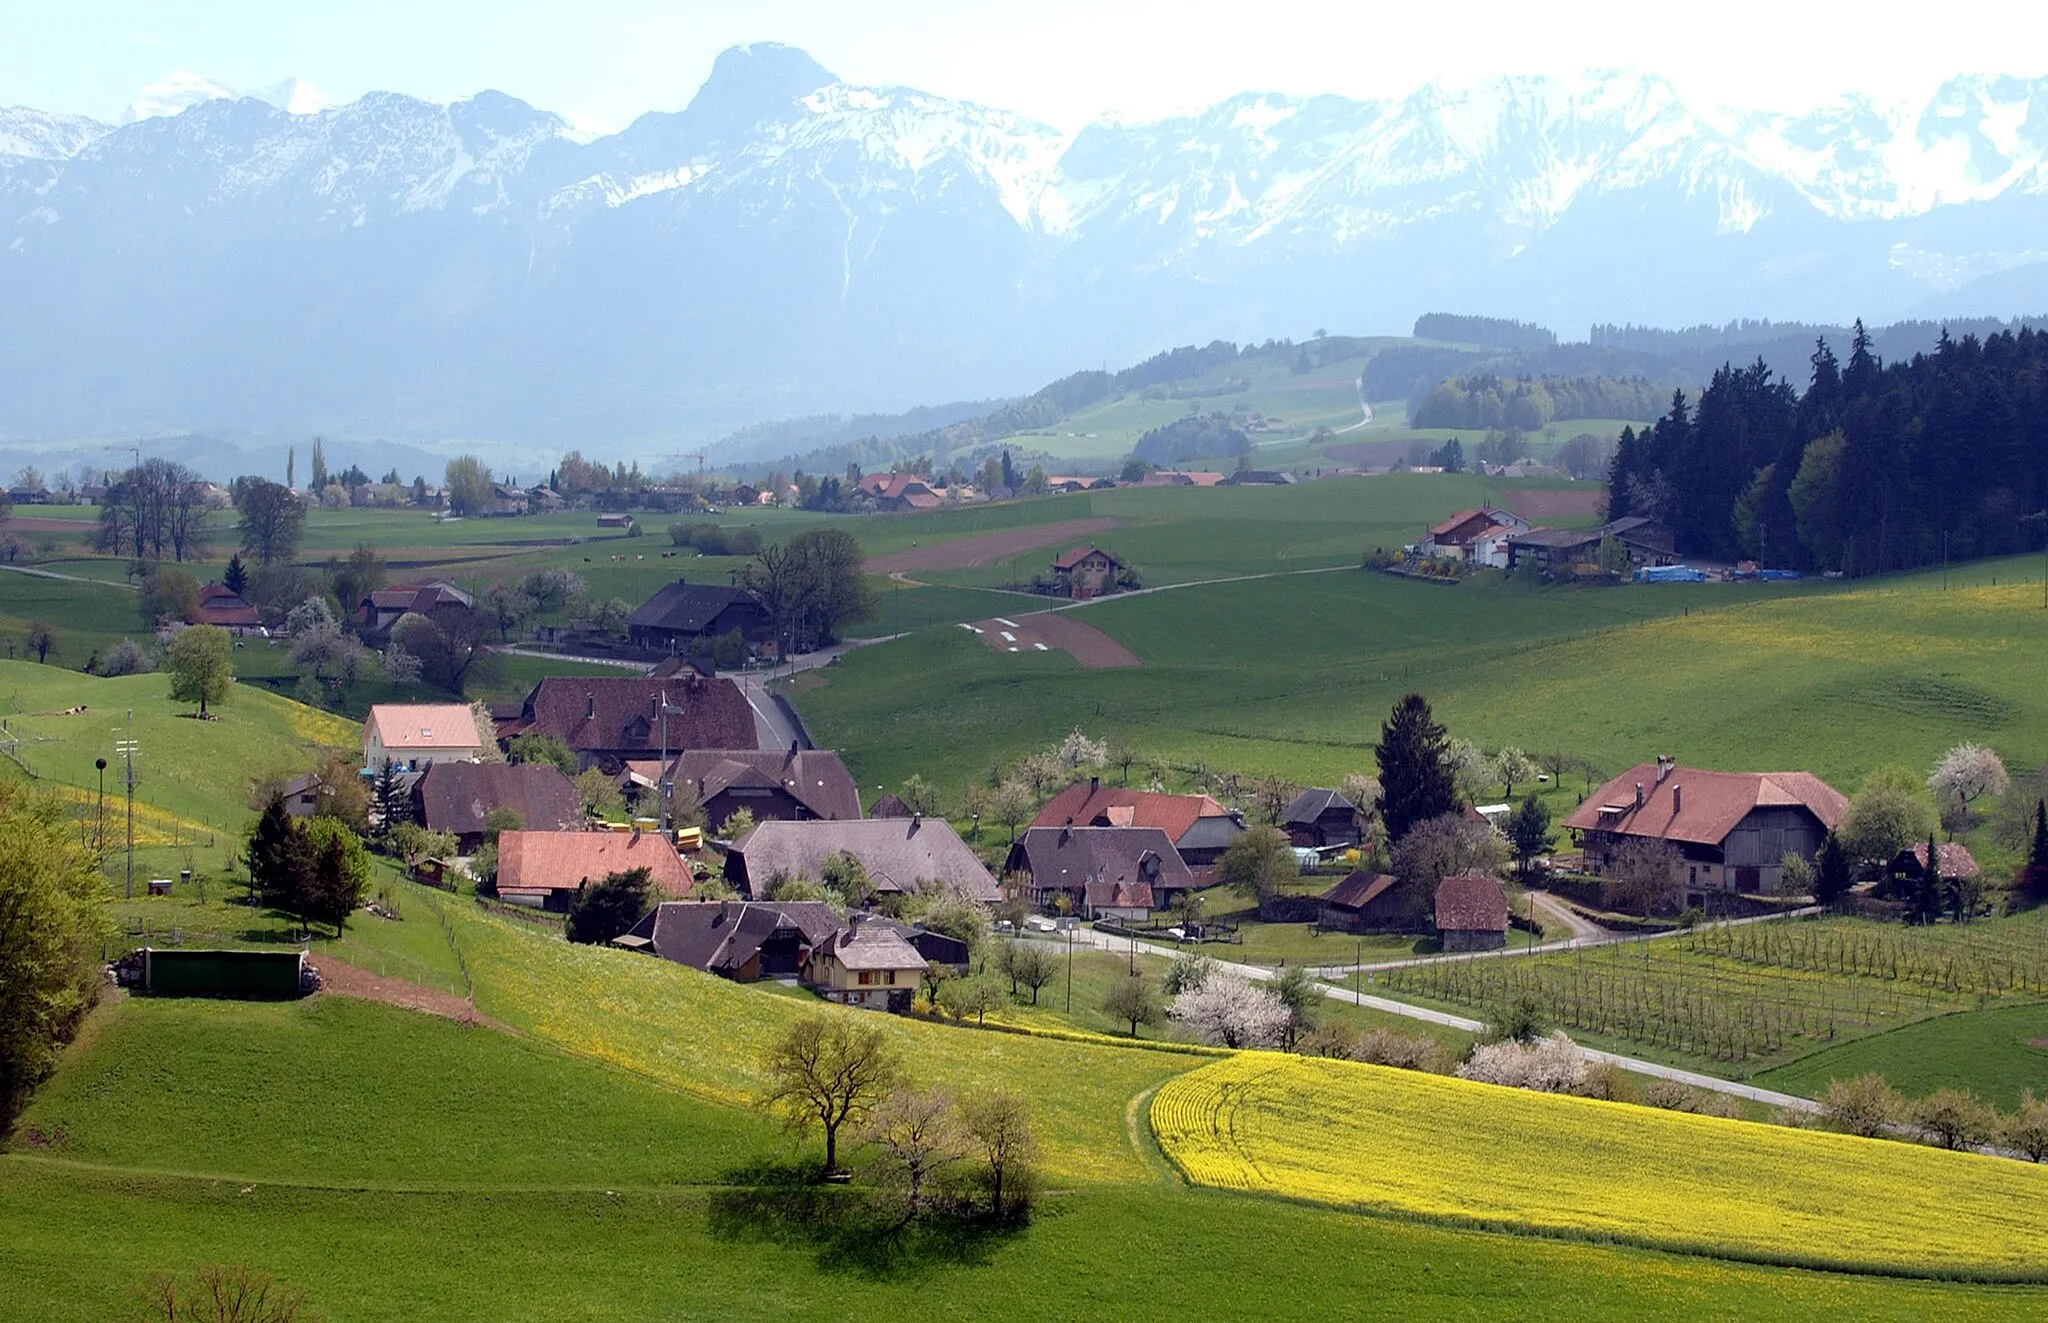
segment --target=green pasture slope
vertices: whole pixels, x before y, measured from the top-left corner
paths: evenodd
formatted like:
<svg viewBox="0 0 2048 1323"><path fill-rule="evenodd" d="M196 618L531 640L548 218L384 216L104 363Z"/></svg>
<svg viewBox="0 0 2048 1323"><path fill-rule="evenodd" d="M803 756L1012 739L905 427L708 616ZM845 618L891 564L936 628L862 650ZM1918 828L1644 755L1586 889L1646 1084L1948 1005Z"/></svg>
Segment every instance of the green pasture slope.
<svg viewBox="0 0 2048 1323"><path fill-rule="evenodd" d="M1892 761L1918 768L1961 738L1990 743L2017 766L2048 758L2048 626L2037 559L1980 563L1944 577L1937 571L1844 584L1539 587L1481 581L1445 588L1359 571L1341 571L1107 599L1075 612L1138 654L1142 669L1086 671L1062 654L996 654L959 629L938 628L855 653L796 699L817 738L845 753L864 782L895 783L915 771L951 786L1079 727L1123 739L1147 758L1318 782L1367 766L1380 721L1401 692L1421 690L1454 733L1481 743L1579 755L1611 774L1665 751L1695 765L1741 769L1806 768L1850 789L1874 766Z"/></svg>
<svg viewBox="0 0 2048 1323"><path fill-rule="evenodd" d="M146 1274L225 1260L275 1274L297 1286L334 1323L430 1318L919 1317L1180 1319L1225 1316L1547 1318L2034 1318L2048 1302L2042 1290L1856 1278L1440 1228L1184 1188L1139 1129L1149 1084L1201 1059L903 1024L919 1072L951 1072L940 1043L999 1048L1018 1085L1049 1101L1077 1082L1073 1066L1140 1058L1129 1098L1086 1126L1106 1162L1054 1158L1050 1192L1030 1226L1008 1231L880 1237L842 1230L843 1191L804 1197L757 1183L800 1154L757 1112L706 1097L724 1084L691 1064L600 1060L622 1041L601 1007L576 1010L579 1032L539 1024L514 1035L326 997L287 1005L119 998L102 1007L21 1120L0 1165L0 1320L99 1320L117 1316ZM553 971L591 967L659 981L671 1014L784 1017L798 1004L625 953L592 951L558 967L547 938L473 918L455 924L481 977L541 978L556 999L577 991ZM1056 1150L1075 1155L1061 1108L1039 1113ZM1132 1276L1133 1256L1157 1258L1162 1244L1171 1270ZM470 947L483 925L500 935Z"/></svg>
<svg viewBox="0 0 2048 1323"><path fill-rule="evenodd" d="M1943 1087L1965 1088L2009 1110L2017 1105L2023 1092L2048 1097L2048 1005L2035 1004L1954 1013L1819 1052L1756 1078L1765 1087L1810 1096L1824 1094L1829 1082L1876 1071L1907 1096L1916 1098Z"/></svg>

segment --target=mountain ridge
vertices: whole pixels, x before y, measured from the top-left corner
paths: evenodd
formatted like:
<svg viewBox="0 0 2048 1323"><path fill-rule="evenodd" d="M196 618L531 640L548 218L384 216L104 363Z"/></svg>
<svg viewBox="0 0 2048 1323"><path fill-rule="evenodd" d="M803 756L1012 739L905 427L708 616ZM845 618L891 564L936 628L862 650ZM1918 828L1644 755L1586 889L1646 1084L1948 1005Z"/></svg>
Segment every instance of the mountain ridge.
<svg viewBox="0 0 2048 1323"><path fill-rule="evenodd" d="M1089 358L1131 362L1176 342L1296 336L1323 322L1392 331L1435 307L1479 306L1552 325L1909 316L1952 294L1979 305L2039 283L2048 206L2048 80L1958 77L1917 109L1846 99L1805 115L1692 107L1661 77L1612 71L1435 84L1383 101L1246 92L1193 115L1062 133L1015 113L906 88L846 84L797 48L766 43L726 51L689 104L592 139L552 113L493 90L444 105L385 91L306 113L295 80L260 97L206 96L182 111L115 126L19 109L0 111L0 295L29 314L0 331L0 431L31 436L192 427L558 440L700 440L768 415L893 410L921 400L1011 396Z"/></svg>

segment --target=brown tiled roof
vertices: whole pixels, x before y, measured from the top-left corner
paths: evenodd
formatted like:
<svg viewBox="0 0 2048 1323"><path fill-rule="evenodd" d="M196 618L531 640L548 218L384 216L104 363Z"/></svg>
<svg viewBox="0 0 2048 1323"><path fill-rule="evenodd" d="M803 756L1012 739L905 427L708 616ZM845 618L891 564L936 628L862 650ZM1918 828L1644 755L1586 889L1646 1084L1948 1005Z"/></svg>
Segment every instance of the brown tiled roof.
<svg viewBox="0 0 2048 1323"><path fill-rule="evenodd" d="M384 748L395 750L422 750L480 748L482 744L470 706L463 704L375 704L370 709L368 723L376 732Z"/></svg>
<svg viewBox="0 0 2048 1323"><path fill-rule="evenodd" d="M1430 537L1441 537L1456 532L1461 526L1483 514L1483 510L1475 508L1456 512L1441 523L1429 529Z"/></svg>
<svg viewBox="0 0 2048 1323"><path fill-rule="evenodd" d="M1012 848L1005 865L1005 872L1029 871L1036 888L1076 889L1091 883L1146 884L1155 895L1164 890L1192 889L1197 883L1167 834L1157 827L1060 827L1029 827Z"/></svg>
<svg viewBox="0 0 2048 1323"><path fill-rule="evenodd" d="M1061 826L1070 822L1075 826L1116 825L1160 828L1177 844L1200 817L1230 817L1229 811L1208 795L1170 795L1102 785L1097 782L1077 782L1056 794L1032 820L1032 827ZM1128 816L1117 810L1129 810Z"/></svg>
<svg viewBox="0 0 2048 1323"><path fill-rule="evenodd" d="M869 809L867 816L871 818L908 818L914 815L912 810L899 796L891 791L880 796Z"/></svg>
<svg viewBox="0 0 2048 1323"><path fill-rule="evenodd" d="M573 783L555 765L543 763L524 764L444 762L433 764L417 778L412 791L416 816L423 827L463 834L483 833L485 816L495 808L508 808L518 813L522 828L538 832L575 828L583 817L580 795Z"/></svg>
<svg viewBox="0 0 2048 1323"><path fill-rule="evenodd" d="M1447 878L1440 883L1435 894L1436 927L1441 931L1484 931L1505 932L1509 927L1508 907L1504 889L1496 879L1480 875L1466 874Z"/></svg>
<svg viewBox="0 0 2048 1323"><path fill-rule="evenodd" d="M768 751L750 749L693 749L675 761L673 775L678 782L689 782L702 803L726 789L749 784L782 788L814 815L824 819L859 819L861 814L857 788L837 753L828 750Z"/></svg>
<svg viewBox="0 0 2048 1323"><path fill-rule="evenodd" d="M698 748L745 749L758 747L754 714L744 695L732 681L688 674L665 678L552 676L542 679L528 696L518 720L499 727L503 737L530 731L555 736L579 753L609 753L620 757L659 755L663 742L657 699L664 695L668 708L667 740L671 753Z"/></svg>
<svg viewBox="0 0 2048 1323"><path fill-rule="evenodd" d="M692 875L667 839L652 832L570 831L519 830L500 833L498 887L500 893L535 893L576 888L582 881L598 882L609 874L649 867L657 893L675 899L688 896Z"/></svg>
<svg viewBox="0 0 2048 1323"><path fill-rule="evenodd" d="M1398 881L1394 876L1364 871L1354 871L1324 892L1320 898L1323 903L1339 908L1360 909L1395 885Z"/></svg>
<svg viewBox="0 0 2048 1323"><path fill-rule="evenodd" d="M1674 767L1659 782L1657 763L1640 764L1603 785L1565 819L1563 826L1571 830L1596 831L1718 846L1750 812L1758 808L1797 807L1807 810L1827 829L1834 829L1846 810L1847 799L1813 774L1802 772L1737 773ZM1640 809L1635 803L1638 785L1644 795Z"/></svg>
<svg viewBox="0 0 2048 1323"><path fill-rule="evenodd" d="M1086 883L1084 890L1085 904L1092 909L1155 909L1154 895L1151 885L1145 882L1100 881Z"/></svg>
<svg viewBox="0 0 2048 1323"><path fill-rule="evenodd" d="M995 880L944 819L928 818L788 822L764 820L731 848L728 863L736 859L749 886L757 889L778 873L793 877L819 878L826 858L838 852L858 859L878 892L912 891L927 883L955 887L983 902L993 903L998 897Z"/></svg>

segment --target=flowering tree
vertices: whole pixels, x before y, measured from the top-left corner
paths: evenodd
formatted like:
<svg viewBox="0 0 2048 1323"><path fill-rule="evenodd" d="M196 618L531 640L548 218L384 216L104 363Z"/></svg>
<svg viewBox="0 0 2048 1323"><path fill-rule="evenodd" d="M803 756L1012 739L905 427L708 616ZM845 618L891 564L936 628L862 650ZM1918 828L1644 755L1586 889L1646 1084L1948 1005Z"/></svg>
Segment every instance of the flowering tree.
<svg viewBox="0 0 2048 1323"><path fill-rule="evenodd" d="M1470 1058L1456 1070L1459 1078L1550 1093L1570 1092L1585 1079L1587 1060L1568 1036L1559 1031L1528 1045L1511 1039L1475 1048Z"/></svg>
<svg viewBox="0 0 2048 1323"><path fill-rule="evenodd" d="M2004 794L2009 784L2007 772L1999 756L1989 747L1964 742L1949 749L1936 763L1926 783L1943 807L1944 815L1953 804L1958 817L1966 820L1970 802L1986 794L1996 796Z"/></svg>
<svg viewBox="0 0 2048 1323"><path fill-rule="evenodd" d="M1199 987L1178 994L1168 1015L1191 1028L1210 1044L1233 1048L1275 1047L1284 1040L1293 1016L1277 995L1253 985L1235 972L1218 971L1211 973Z"/></svg>

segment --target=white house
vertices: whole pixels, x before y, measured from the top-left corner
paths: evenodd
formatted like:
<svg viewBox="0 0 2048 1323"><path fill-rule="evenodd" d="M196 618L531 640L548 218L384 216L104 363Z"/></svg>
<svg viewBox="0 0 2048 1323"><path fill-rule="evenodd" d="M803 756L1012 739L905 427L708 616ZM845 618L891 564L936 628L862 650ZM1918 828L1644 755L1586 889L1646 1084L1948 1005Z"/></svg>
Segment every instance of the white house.
<svg viewBox="0 0 2048 1323"><path fill-rule="evenodd" d="M470 707L462 704L373 704L363 730L364 767L377 770L387 759L404 769L417 770L437 762L477 759L484 755L483 740Z"/></svg>

